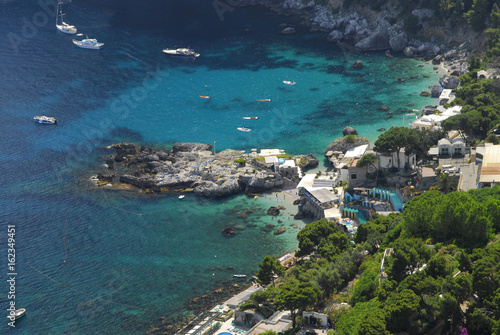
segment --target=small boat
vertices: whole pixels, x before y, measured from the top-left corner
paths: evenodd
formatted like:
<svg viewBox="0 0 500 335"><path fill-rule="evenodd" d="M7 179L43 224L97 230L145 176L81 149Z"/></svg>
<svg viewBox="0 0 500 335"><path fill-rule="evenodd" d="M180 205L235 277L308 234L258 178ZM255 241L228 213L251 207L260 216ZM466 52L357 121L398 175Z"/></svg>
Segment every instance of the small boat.
<svg viewBox="0 0 500 335"><path fill-rule="evenodd" d="M242 127L238 127L237 130L244 132L251 132L251 129L249 128Z"/></svg>
<svg viewBox="0 0 500 335"><path fill-rule="evenodd" d="M183 199L185 196L186 195L179 195L178 199Z"/></svg>
<svg viewBox="0 0 500 335"><path fill-rule="evenodd" d="M248 120L260 119L258 118L260 117L243 117L243 119Z"/></svg>
<svg viewBox="0 0 500 335"><path fill-rule="evenodd" d="M12 320L15 320L20 318L26 314L26 309L24 308L19 308L21 309L17 309L11 312L7 317L8 318Z"/></svg>
<svg viewBox="0 0 500 335"><path fill-rule="evenodd" d="M234 274L233 277L238 278L244 278L247 276L244 274Z"/></svg>
<svg viewBox="0 0 500 335"><path fill-rule="evenodd" d="M271 99L259 99L256 101L263 102L269 102L273 100Z"/></svg>
<svg viewBox="0 0 500 335"><path fill-rule="evenodd" d="M56 24L56 28L61 32L68 34L75 34L77 33L77 29L76 27L65 22L63 18L65 14L62 13L62 6L63 2L62 1L58 1L57 5Z"/></svg>
<svg viewBox="0 0 500 335"><path fill-rule="evenodd" d="M199 97L203 99L211 100L210 99L212 98L209 96L200 95Z"/></svg>
<svg viewBox="0 0 500 335"><path fill-rule="evenodd" d="M73 43L77 46L81 48L90 49L101 49L104 45L104 43L101 43L99 42L95 39L89 39L87 35L87 38L80 40L81 41L73 39Z"/></svg>
<svg viewBox="0 0 500 335"><path fill-rule="evenodd" d="M284 80L283 83L287 85L295 85L295 81L293 80L294 81L290 81Z"/></svg>
<svg viewBox="0 0 500 335"><path fill-rule="evenodd" d="M185 48L180 48L176 49L163 49L162 52L168 55L177 57L190 58L196 58L200 56L200 54L195 52L193 49Z"/></svg>
<svg viewBox="0 0 500 335"><path fill-rule="evenodd" d="M35 116L34 119L35 122L41 124L56 124L57 122L57 121L54 117L42 116Z"/></svg>

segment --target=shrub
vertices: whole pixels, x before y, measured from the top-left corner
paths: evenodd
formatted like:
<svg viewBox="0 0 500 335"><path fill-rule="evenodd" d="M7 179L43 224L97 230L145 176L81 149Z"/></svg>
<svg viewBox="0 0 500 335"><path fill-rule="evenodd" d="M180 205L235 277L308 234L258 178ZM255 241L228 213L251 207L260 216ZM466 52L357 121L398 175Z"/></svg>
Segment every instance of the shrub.
<svg viewBox="0 0 500 335"><path fill-rule="evenodd" d="M356 136L354 135L348 135L344 137L345 142L350 143L355 143L356 139Z"/></svg>
<svg viewBox="0 0 500 335"><path fill-rule="evenodd" d="M498 137L494 134L490 134L486 139L485 141L489 143L498 144L500 142Z"/></svg>
<svg viewBox="0 0 500 335"><path fill-rule="evenodd" d="M246 162L244 158L238 158L240 159L235 159L234 162L239 164L240 167L244 167L246 163Z"/></svg>
<svg viewBox="0 0 500 335"><path fill-rule="evenodd" d="M419 28L420 28L419 19L415 15L411 14L404 20L403 29L408 33L412 34L416 34Z"/></svg>

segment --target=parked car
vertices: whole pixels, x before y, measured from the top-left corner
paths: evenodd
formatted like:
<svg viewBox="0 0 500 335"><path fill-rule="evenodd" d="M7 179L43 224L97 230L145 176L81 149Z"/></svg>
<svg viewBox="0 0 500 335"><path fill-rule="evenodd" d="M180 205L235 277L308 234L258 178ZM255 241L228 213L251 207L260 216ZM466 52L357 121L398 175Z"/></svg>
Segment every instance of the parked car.
<svg viewBox="0 0 500 335"><path fill-rule="evenodd" d="M493 129L491 132L491 134L500 135L500 128L495 128L497 129Z"/></svg>

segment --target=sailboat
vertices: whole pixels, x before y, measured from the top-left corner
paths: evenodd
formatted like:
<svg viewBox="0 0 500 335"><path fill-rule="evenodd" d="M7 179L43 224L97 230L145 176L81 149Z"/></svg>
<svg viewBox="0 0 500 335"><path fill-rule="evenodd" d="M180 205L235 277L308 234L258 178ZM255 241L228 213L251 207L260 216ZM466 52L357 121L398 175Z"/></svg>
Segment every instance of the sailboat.
<svg viewBox="0 0 500 335"><path fill-rule="evenodd" d="M56 28L60 31L67 34L75 34L77 33L77 29L75 26L67 24L64 20L63 18L65 14L62 13L62 6L63 2L58 0L56 18Z"/></svg>

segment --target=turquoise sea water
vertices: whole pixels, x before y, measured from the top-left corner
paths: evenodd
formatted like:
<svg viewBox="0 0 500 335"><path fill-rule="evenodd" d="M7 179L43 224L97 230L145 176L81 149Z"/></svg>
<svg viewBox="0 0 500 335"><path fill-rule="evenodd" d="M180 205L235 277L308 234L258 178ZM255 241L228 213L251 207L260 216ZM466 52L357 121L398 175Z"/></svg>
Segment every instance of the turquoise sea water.
<svg viewBox="0 0 500 335"><path fill-rule="evenodd" d="M378 128L403 125L404 108L419 108L433 101L418 94L438 80L430 65L398 57L386 59L383 53L358 54L342 50L326 42L324 33L311 33L297 25L297 35L280 36L278 25L283 22L298 24L299 18L278 16L264 8L238 8L226 13L221 22L209 1L187 1L75 1L65 6L66 21L77 26L80 31L105 43L104 50L80 50L71 43L71 37L57 32L43 6L34 1L4 1L0 6L0 78L0 177L1 267L1 279L7 275L7 225L16 225L16 306L27 308L28 314L16 324L16 334L142 334L159 323L158 318L165 317L171 321L190 314L183 304L216 288L234 283L232 273L253 274L265 254L278 254L296 247L295 235L304 223L289 219L294 207L282 216L282 225L264 214L270 204L280 203L281 198L271 194L254 199L237 196L212 202L188 196L180 202L176 197L150 197L93 188L88 179L102 163L103 147L122 140L167 147L177 141L215 142L216 149L281 148L292 154L321 153L347 124L356 128L360 134L374 141ZM202 56L194 61L167 57L160 52L164 47L194 47ZM58 126L43 126L32 123L33 115L54 115L59 121ZM277 236L260 229L269 223L288 228L285 234ZM239 228L237 236L228 239L219 233L227 224ZM1 280L2 308L8 308L7 283ZM385 120L386 113L376 107L389 104L395 117ZM359 58L367 66L362 70L350 70L350 65ZM235 130L241 126L253 128L249 134ZM285 86L282 80L296 80L296 86ZM259 120L243 120L242 116L259 116ZM199 94L212 96L210 102L199 98ZM1 325L1 334L9 328L5 323ZM407 80L397 84L397 76ZM256 102L267 97L272 102Z"/></svg>

